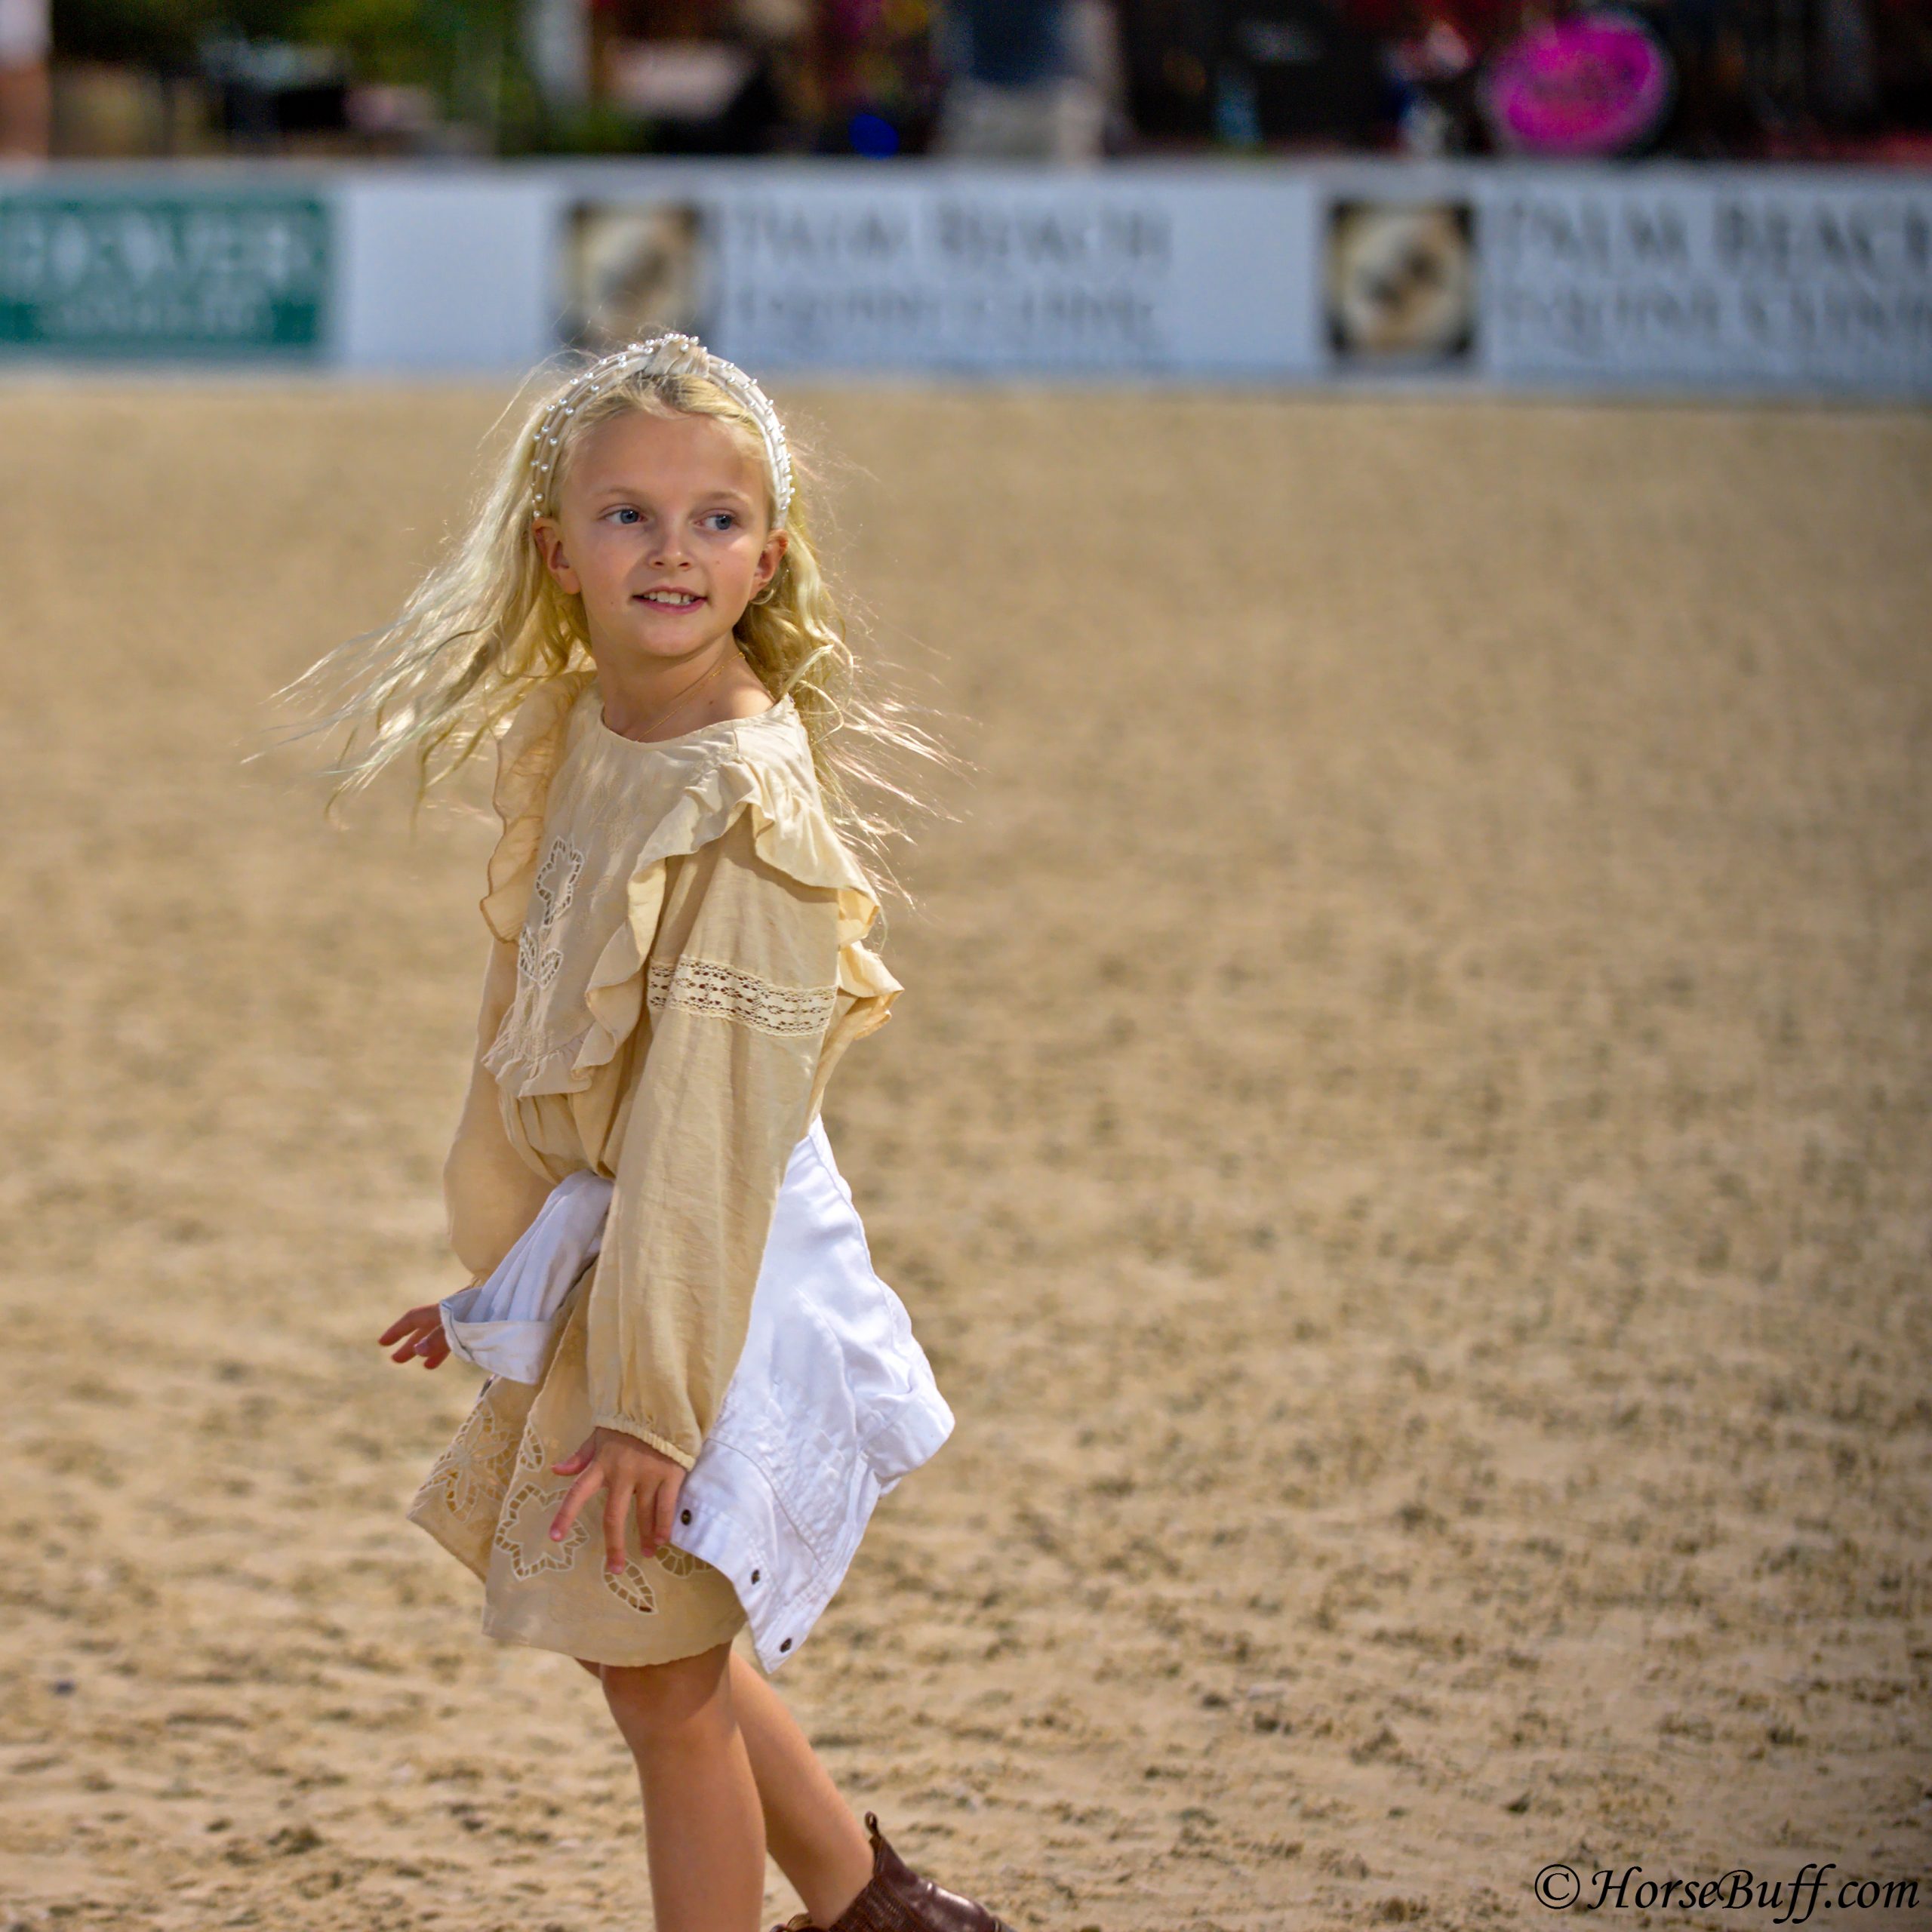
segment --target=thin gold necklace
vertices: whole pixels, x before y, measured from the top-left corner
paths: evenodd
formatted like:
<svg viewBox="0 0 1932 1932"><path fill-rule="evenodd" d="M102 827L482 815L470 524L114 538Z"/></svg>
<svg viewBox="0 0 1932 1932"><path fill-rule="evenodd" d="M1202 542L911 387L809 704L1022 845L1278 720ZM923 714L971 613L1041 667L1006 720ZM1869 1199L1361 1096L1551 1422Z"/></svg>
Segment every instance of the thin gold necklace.
<svg viewBox="0 0 1932 1932"><path fill-rule="evenodd" d="M647 723L641 734L620 734L638 742L649 742L649 735L670 717L673 715L701 689L721 673L728 660L728 655L722 653L712 669L686 689L672 704Z"/></svg>

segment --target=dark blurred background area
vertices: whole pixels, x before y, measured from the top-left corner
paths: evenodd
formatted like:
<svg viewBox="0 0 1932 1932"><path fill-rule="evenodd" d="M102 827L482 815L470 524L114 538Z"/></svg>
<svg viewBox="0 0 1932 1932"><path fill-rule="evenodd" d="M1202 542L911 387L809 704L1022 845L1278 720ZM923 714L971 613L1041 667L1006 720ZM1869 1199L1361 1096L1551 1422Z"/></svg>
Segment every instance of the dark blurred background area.
<svg viewBox="0 0 1932 1932"><path fill-rule="evenodd" d="M1632 0L1612 8L1524 0L0 0L0 145L13 155L81 157L635 155L851 155L889 161L934 155L1080 162L1189 153L1618 155L1850 160L1922 166L1932 161L1932 0Z"/></svg>

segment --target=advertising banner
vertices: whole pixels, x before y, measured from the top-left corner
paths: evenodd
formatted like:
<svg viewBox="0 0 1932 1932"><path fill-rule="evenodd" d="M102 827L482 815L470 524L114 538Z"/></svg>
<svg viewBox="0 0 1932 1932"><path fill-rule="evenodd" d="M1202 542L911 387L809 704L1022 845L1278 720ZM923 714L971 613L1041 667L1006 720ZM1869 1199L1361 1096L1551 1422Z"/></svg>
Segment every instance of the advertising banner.
<svg viewBox="0 0 1932 1932"><path fill-rule="evenodd" d="M138 188L0 192L0 355L126 358L314 358L324 346L331 266L331 208L320 195L254 192L167 192L146 185Z"/></svg>
<svg viewBox="0 0 1932 1932"><path fill-rule="evenodd" d="M1932 177L1832 167L1336 160L1277 163L1118 163L1092 168L829 162L578 161L453 168L390 164L311 172L153 170L0 171L0 358L297 359L348 371L505 374L570 346L601 349L661 326L688 329L761 373L1293 383L1391 381L1469 388L1932 396Z"/></svg>
<svg viewBox="0 0 1932 1932"><path fill-rule="evenodd" d="M1502 172L1478 186L1480 330L1485 372L1506 383L1522 380L1932 392L1932 183L1907 177L1834 179L1830 171L1658 169Z"/></svg>
<svg viewBox="0 0 1932 1932"><path fill-rule="evenodd" d="M654 196L606 189L574 195L558 218L563 340L597 347L660 325L691 328L755 367L859 373L904 371L1312 380L1385 377L1484 386L1932 394L1932 181L1848 170L1349 162L1236 171L1211 166L1078 171L749 171L667 182Z"/></svg>
<svg viewBox="0 0 1932 1932"><path fill-rule="evenodd" d="M567 334L587 346L628 338L647 322L698 329L736 359L771 368L1283 375L1314 372L1318 353L1308 282L1315 208L1308 185L1292 177L1181 177L1149 172L1060 174L943 168L919 171L786 172L691 183L683 194L594 193L576 198L565 218Z"/></svg>

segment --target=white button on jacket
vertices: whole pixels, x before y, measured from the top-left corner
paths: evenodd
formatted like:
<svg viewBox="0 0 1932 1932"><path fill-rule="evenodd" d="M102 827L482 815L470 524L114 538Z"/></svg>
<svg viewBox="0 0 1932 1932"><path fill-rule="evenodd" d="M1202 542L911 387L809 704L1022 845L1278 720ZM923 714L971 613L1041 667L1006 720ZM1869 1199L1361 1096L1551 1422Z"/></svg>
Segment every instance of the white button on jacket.
<svg viewBox="0 0 1932 1932"><path fill-rule="evenodd" d="M873 1270L862 1225L822 1124L816 1119L789 1159L755 1291L743 1346L715 1419L683 1483L671 1543L724 1572L743 1605L759 1663L769 1672L796 1651L842 1581L878 1498L938 1451L955 1423L899 1297ZM602 1233L611 1182L584 1170L561 1180L494 1273L442 1303L451 1352L512 1380L537 1380L549 1332L583 1285Z"/></svg>

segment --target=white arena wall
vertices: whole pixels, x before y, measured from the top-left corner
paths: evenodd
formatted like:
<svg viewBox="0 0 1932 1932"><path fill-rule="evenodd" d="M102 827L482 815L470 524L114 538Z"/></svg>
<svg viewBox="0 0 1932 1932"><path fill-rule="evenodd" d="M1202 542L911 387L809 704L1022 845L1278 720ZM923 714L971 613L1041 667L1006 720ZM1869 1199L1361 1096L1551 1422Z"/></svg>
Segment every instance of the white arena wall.
<svg viewBox="0 0 1932 1932"><path fill-rule="evenodd" d="M525 368L568 342L618 340L661 323L689 328L761 374L918 374L1318 384L1395 382L1501 390L1932 397L1932 175L1826 167L1394 162L1118 163L1094 170L858 162L596 162L468 165L67 167L0 171L0 368L87 364L288 365L368 374L497 374Z"/></svg>

